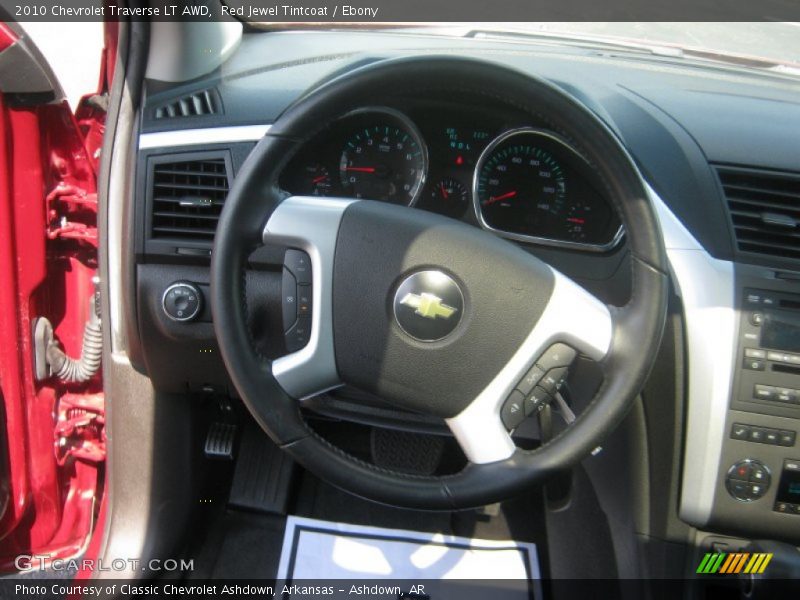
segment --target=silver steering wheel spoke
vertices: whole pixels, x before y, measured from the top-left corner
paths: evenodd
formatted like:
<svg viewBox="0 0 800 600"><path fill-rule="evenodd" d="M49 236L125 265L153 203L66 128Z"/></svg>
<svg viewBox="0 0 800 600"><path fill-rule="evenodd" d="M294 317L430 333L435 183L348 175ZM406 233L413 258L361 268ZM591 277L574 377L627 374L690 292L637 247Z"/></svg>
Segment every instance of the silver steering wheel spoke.
<svg viewBox="0 0 800 600"><path fill-rule="evenodd" d="M517 351L490 383L467 407L454 417L447 419L447 423L469 461L478 465L508 459L517 450L502 416L505 405L506 411L514 409L513 402L521 402L521 409L526 415L542 406L543 398L536 396L546 387L550 398L558 391L552 381L544 383L550 371L536 370L536 365L551 346L561 343L598 362L605 358L611 345L613 330L613 320L609 308L586 290L557 271L553 270L555 280L552 294L539 320ZM537 384L531 385L532 380L540 382L543 388Z"/></svg>
<svg viewBox="0 0 800 600"><path fill-rule="evenodd" d="M356 200L346 199L294 196L286 199L273 211L264 228L262 238L264 244L279 244L305 251L310 258L312 274L312 307L310 323L310 336L307 344L299 350L276 359L272 364L272 374L287 394L300 400L342 385L337 370L334 351L333 330L333 272L335 248L342 216L346 208Z"/></svg>

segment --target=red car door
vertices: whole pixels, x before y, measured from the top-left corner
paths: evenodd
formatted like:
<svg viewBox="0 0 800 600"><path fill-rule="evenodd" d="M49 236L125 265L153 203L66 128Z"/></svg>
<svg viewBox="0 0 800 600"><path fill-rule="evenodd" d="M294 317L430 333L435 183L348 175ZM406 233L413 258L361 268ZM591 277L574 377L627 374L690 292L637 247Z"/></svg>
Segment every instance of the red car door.
<svg viewBox="0 0 800 600"><path fill-rule="evenodd" d="M98 92L83 98L76 115L72 113L55 78L34 45L14 23L0 22L0 573L43 566L53 559L73 557L84 551L101 507L105 452L99 328L101 324L96 307L97 231L96 171L103 133L104 101L109 73L104 64Z"/></svg>

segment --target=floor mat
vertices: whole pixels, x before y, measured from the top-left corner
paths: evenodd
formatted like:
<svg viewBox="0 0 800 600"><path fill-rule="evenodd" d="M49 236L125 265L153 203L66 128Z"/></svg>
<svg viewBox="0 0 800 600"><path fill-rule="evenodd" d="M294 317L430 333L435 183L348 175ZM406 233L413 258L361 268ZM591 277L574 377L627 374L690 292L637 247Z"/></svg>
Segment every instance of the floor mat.
<svg viewBox="0 0 800 600"><path fill-rule="evenodd" d="M433 533L346 524L292 516L287 519L277 578L285 582L312 580L374 580L398 582L427 582L429 590L431 582L446 580L460 581L507 582L491 588L493 600L508 598L541 599L540 573L536 544L512 541L485 540ZM411 596L436 597L426 591L416 594Z"/></svg>

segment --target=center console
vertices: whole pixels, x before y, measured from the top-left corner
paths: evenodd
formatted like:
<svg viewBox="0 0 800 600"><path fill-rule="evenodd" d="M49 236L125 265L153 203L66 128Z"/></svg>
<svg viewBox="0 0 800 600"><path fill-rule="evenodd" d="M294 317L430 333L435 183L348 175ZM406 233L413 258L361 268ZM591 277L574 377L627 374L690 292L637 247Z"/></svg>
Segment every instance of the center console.
<svg viewBox="0 0 800 600"><path fill-rule="evenodd" d="M797 440L800 427L800 281L790 274L764 268L738 265L735 269L735 308L738 325L730 401L725 414L711 417L726 419L710 518L704 527L753 537L766 537L797 542L800 538L800 447Z"/></svg>

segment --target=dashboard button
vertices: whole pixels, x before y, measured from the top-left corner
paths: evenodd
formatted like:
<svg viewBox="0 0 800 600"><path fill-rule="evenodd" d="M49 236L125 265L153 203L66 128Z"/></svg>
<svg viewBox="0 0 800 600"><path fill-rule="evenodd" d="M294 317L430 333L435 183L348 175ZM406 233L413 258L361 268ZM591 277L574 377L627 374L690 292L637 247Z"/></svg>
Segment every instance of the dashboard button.
<svg viewBox="0 0 800 600"><path fill-rule="evenodd" d="M759 461L752 459L743 459L731 466L725 478L725 484L728 492L733 498L742 502L750 502L759 499L765 495L770 485L770 473L766 466Z"/></svg>
<svg viewBox="0 0 800 600"><path fill-rule="evenodd" d="M768 483L770 478L767 469L763 465L759 464L753 464L750 469L749 480L752 483L763 484Z"/></svg>
<svg viewBox="0 0 800 600"><path fill-rule="evenodd" d="M505 401L501 410L501 419L505 427L510 430L514 429L525 419L525 414L523 406L524 400L523 394L517 390L513 390Z"/></svg>
<svg viewBox="0 0 800 600"><path fill-rule="evenodd" d="M763 313L759 312L753 312L750 316L750 320L751 324L755 326L759 326L763 323L763 319L764 319Z"/></svg>
<svg viewBox="0 0 800 600"><path fill-rule="evenodd" d="M188 282L176 282L168 287L165 291L162 297L162 307L166 315L172 320L182 322L187 322L192 320L200 313L202 306L202 293L196 285Z"/></svg>
<svg viewBox="0 0 800 600"><path fill-rule="evenodd" d="M537 365L545 372L558 367L568 367L573 361L577 354L575 350L566 344L560 343L551 345L538 360Z"/></svg>
<svg viewBox="0 0 800 600"><path fill-rule="evenodd" d="M764 443L771 445L777 445L779 437L779 431L772 429L766 429L765 434Z"/></svg>
<svg viewBox="0 0 800 600"><path fill-rule="evenodd" d="M760 443L764 443L765 439L765 433L766 433L764 429L759 427L751 427L748 437L749 441Z"/></svg>
<svg viewBox="0 0 800 600"><path fill-rule="evenodd" d="M749 358L766 359L766 351L762 349L756 348L746 348L744 352L745 357Z"/></svg>
<svg viewBox="0 0 800 600"><path fill-rule="evenodd" d="M748 438L750 427L747 425L735 423L732 425L730 437L736 440L745 440Z"/></svg>
<svg viewBox="0 0 800 600"><path fill-rule="evenodd" d="M519 383L517 387L522 394L527 395L539 382L545 374L545 372L535 364L525 375Z"/></svg>
<svg viewBox="0 0 800 600"><path fill-rule="evenodd" d="M765 369L765 361L758 359L744 358L742 365L745 369L751 370L762 371Z"/></svg>
<svg viewBox="0 0 800 600"><path fill-rule="evenodd" d="M294 249L287 249L284 258L284 266L290 270L295 277L298 284L312 284L312 271L311 262L308 254L300 250Z"/></svg>
<svg viewBox="0 0 800 600"><path fill-rule="evenodd" d="M778 445L781 446L790 447L795 445L796 437L796 432L787 430L780 430L778 437Z"/></svg>
<svg viewBox="0 0 800 600"><path fill-rule="evenodd" d="M773 509L775 512L784 513L791 513L791 505L787 503L783 502L776 502Z"/></svg>
<svg viewBox="0 0 800 600"><path fill-rule="evenodd" d="M790 363L791 361L790 355L782 352L769 351L767 354L767 359L775 362Z"/></svg>
<svg viewBox="0 0 800 600"><path fill-rule="evenodd" d="M798 403L798 394L796 390L788 388L777 388L773 400L778 402L793 403Z"/></svg>
<svg viewBox="0 0 800 600"><path fill-rule="evenodd" d="M761 400L773 400L775 396L776 392L776 388L770 386L757 384L754 388L753 398Z"/></svg>

